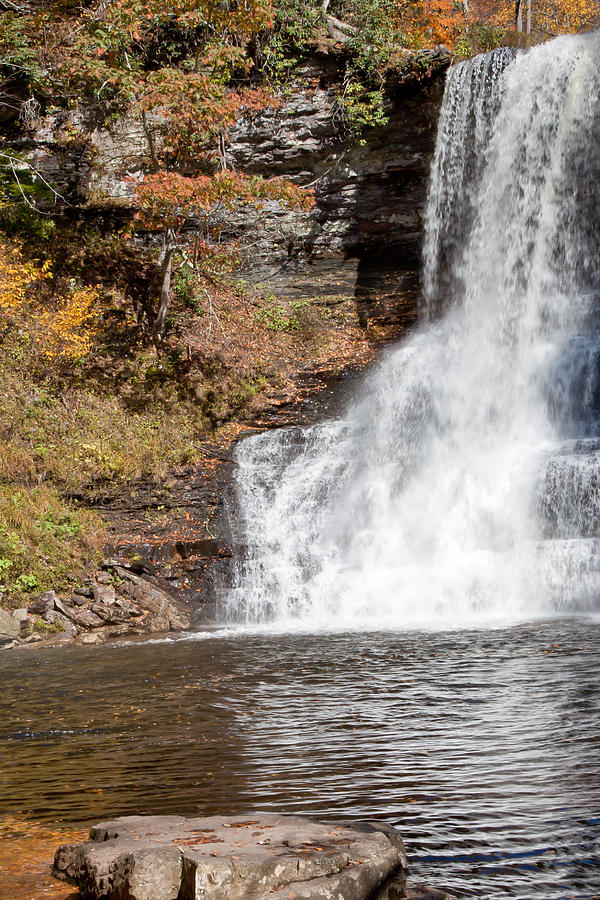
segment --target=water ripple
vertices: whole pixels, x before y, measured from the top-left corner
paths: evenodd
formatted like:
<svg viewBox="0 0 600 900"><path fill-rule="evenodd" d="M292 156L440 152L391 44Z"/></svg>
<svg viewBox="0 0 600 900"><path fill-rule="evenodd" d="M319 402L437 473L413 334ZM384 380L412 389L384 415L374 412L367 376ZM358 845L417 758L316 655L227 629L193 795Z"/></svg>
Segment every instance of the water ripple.
<svg viewBox="0 0 600 900"><path fill-rule="evenodd" d="M599 897L600 877L600 768L597 757L600 734L600 624L584 620L557 620L490 631L323 634L228 633L191 641L4 654L0 659L3 690L0 699L0 794L3 813L74 826L124 813L210 814L220 811L280 810L342 820L371 817L397 824L405 836L415 877L448 889L453 896L550 900Z"/></svg>

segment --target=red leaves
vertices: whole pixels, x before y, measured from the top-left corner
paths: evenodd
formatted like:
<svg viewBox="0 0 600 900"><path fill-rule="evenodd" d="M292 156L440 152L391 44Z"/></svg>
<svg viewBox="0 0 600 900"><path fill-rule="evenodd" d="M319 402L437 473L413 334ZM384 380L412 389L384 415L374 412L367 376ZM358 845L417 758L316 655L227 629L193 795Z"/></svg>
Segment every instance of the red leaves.
<svg viewBox="0 0 600 900"><path fill-rule="evenodd" d="M206 157L207 150L217 137L225 135L228 127L234 123L245 110L255 113L269 106L275 106L280 103L269 91L262 89L248 89L237 91L228 88L219 80L205 73L188 72L173 68L163 68L148 74L139 95L138 106L143 113L150 112L158 113L162 120L153 126L164 134L164 150L176 158L189 159Z"/></svg>
<svg viewBox="0 0 600 900"><path fill-rule="evenodd" d="M230 170L224 170L212 176L204 175L189 177L173 172L163 171L147 175L137 187L134 196L137 207L136 221L146 228L161 230L165 228L178 229L185 219L206 214L217 205L229 209L255 202L261 204L270 200L277 201L290 208L296 207L309 208L313 203L313 193L282 179L265 179L259 176L249 176Z"/></svg>

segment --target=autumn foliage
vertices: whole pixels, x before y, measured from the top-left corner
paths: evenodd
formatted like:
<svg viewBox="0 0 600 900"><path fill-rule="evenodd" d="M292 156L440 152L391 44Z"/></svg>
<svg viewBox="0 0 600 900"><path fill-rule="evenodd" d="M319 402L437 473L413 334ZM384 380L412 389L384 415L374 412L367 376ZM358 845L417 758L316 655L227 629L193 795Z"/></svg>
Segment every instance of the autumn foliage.
<svg viewBox="0 0 600 900"><path fill-rule="evenodd" d="M176 230L189 218L206 217L218 208L230 209L247 204L260 204L272 200L288 205L309 208L312 204L312 193L299 187L284 179L273 178L269 180L225 169L212 176L200 175L188 178L175 172L162 172L147 175L134 192L137 209L134 220L149 229L156 230L166 227Z"/></svg>
<svg viewBox="0 0 600 900"><path fill-rule="evenodd" d="M594 0L532 0L531 9L531 21L532 33L539 38L547 38L577 32L598 26L600 22L600 4ZM473 15L479 19L500 26L509 30L515 28L515 4L506 0L484 0L475 4L473 8Z"/></svg>
<svg viewBox="0 0 600 900"><path fill-rule="evenodd" d="M94 308L99 296L98 291L91 287L75 287L66 294L56 296L49 287L51 276L50 266L46 263L40 266L24 257L21 247L16 243L0 238L0 311L4 336L14 328L21 336L21 344L30 348L34 356L47 360L79 360L86 356L91 348L94 331L93 320Z"/></svg>
<svg viewBox="0 0 600 900"><path fill-rule="evenodd" d="M270 203L307 208L314 200L311 192L285 180L249 176L235 168L229 150L229 131L240 118L250 118L281 104L285 81L295 62L324 40L345 44L340 103L347 131L359 134L366 128L386 124L384 97L386 72L404 58L403 51L442 43L462 57L495 46L514 26L515 0L310 0L170 0L94 0L81 6L54 0L19 20L13 13L2 14L0 77L28 79L33 111L37 101L74 106L82 99L105 124L125 114L137 119L147 145L147 162L130 180L128 235L138 248L154 247L160 275L157 298L163 321L171 287L171 273L191 258L200 271L213 250L221 254L227 213L241 207ZM60 299L47 300L46 273L20 258L18 248L4 243L4 284L10 285L0 301L4 314L24 315L33 295L46 297L37 314L38 329L29 328L41 355L77 358L90 351L95 289L78 286L61 292ZM598 0L532 0L532 27L538 38L588 27L598 22ZM160 246L148 233L160 233ZM332 16L338 30L330 30Z"/></svg>

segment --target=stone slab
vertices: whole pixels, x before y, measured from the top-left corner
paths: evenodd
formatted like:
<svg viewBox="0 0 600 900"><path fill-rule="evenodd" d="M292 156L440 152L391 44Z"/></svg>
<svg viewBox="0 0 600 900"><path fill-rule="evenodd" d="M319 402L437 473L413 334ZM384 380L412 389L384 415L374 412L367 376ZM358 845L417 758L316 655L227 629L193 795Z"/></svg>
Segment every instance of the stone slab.
<svg viewBox="0 0 600 900"><path fill-rule="evenodd" d="M61 846L55 855L54 870L56 875L78 885L83 897L95 900L239 900L266 900L274 895L298 900L364 900L375 895L393 900L404 895L406 859L400 835L390 826L367 823L339 826L302 817L271 814L186 818L175 816L131 816L100 824L91 829L89 840L82 844ZM395 887L388 893L385 888L388 882Z"/></svg>

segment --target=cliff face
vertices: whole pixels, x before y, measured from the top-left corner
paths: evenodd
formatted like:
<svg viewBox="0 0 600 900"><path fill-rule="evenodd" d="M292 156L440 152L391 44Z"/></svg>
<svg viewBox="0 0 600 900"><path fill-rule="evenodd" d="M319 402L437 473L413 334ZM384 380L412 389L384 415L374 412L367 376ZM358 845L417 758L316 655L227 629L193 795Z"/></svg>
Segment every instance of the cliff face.
<svg viewBox="0 0 600 900"><path fill-rule="evenodd" d="M324 295L357 297L364 321L373 315L385 321L410 318L417 284L427 179L443 85L443 74L449 63L448 53L442 48L411 56L411 68L389 82L386 100L387 126L367 130L361 139L344 134L339 101L340 63L334 56L315 56L299 68L282 104L250 119L241 119L232 130L226 156L229 164L247 173L284 176L315 190L316 204L310 212L284 210L275 201L259 212L249 209L227 215L222 224L225 237L242 238L245 251L242 276L248 283L258 286L260 292L297 299ZM31 158L35 165L68 196L96 204L126 203L134 185L148 164L148 144L140 122L125 114L108 127L95 127L90 111L80 109L49 114L32 138Z"/></svg>
<svg viewBox="0 0 600 900"><path fill-rule="evenodd" d="M152 444L159 463L137 461L141 446L130 428L113 451L124 471L141 472L132 480L105 468L104 455L96 465L79 455L75 490L81 505L91 502L108 524L117 559L146 556L163 585L192 608L201 601L198 617L211 617L212 577L225 577L231 553L223 506L231 471L228 443L236 432L210 446L197 436L222 424L242 422L260 428L315 420L337 400L332 388L338 375L367 363L380 339L392 336L416 317L424 212L429 168L449 54L440 50L407 55L407 68L389 80L385 101L388 124L356 136L345 131L339 97L344 64L335 53L316 54L301 65L280 104L235 124L226 151L228 165L249 174L281 176L314 190L316 204L308 211L288 211L275 201L259 211L249 207L222 215L221 239L237 239L243 248L242 278L257 292L215 288L215 296L193 316L187 308L171 345L181 364L173 372L147 361L144 347L134 352L119 296L107 313L109 340L89 362L90 392L82 395L78 378L73 409L99 402L100 414L82 431L75 413L65 412L76 446L99 447L139 410L140 428L173 428L175 449L163 442ZM149 145L140 120L126 109L107 124L87 101L66 108L47 109L42 119L12 139L39 173L61 192L52 210L59 225L64 212L66 249L57 241L58 253L73 254L77 265L91 268L90 279L102 280L105 266L125 266L131 253L134 276L138 255L157 236L136 235L137 244L118 242L104 250L104 236L120 229L130 216L132 191L149 167ZM125 296L129 304L143 289L144 279L132 277ZM63 485L64 470L56 465L48 477ZM82 259L70 249L82 233ZM96 228L102 240L85 242ZM314 298L316 302L295 305L293 301ZM92 576L99 582L107 575L100 570ZM167 458L172 473L163 481ZM109 627L132 627L123 621Z"/></svg>
<svg viewBox="0 0 600 900"><path fill-rule="evenodd" d="M318 87L297 91L281 109L268 110L252 122L241 122L232 137L230 155L235 164L252 172L284 175L315 187L316 205L310 213L283 213L273 206L268 217L260 220L253 257L253 278L265 282L275 294L312 296L316 293L360 293L376 256L396 264L400 273L418 268L429 163L434 146L436 125L443 87L442 74L449 61L442 52L433 58L428 75L421 82L389 88L387 107L388 125L367 131L362 139L340 139L338 101L335 88L325 86L329 74L322 63L314 62L301 73L304 79L318 81Z"/></svg>

